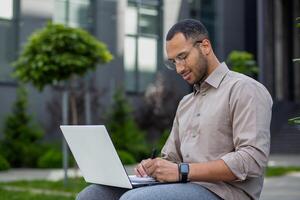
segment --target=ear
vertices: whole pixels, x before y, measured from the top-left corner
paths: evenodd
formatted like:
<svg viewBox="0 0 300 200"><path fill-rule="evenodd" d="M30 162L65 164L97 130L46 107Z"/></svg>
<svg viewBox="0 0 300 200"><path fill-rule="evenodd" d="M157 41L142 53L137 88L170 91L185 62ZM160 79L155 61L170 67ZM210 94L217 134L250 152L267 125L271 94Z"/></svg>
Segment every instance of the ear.
<svg viewBox="0 0 300 200"><path fill-rule="evenodd" d="M211 53L212 49L212 47L210 41L208 39L204 39L201 44L200 46L202 47L200 47L203 54L207 56L208 55Z"/></svg>

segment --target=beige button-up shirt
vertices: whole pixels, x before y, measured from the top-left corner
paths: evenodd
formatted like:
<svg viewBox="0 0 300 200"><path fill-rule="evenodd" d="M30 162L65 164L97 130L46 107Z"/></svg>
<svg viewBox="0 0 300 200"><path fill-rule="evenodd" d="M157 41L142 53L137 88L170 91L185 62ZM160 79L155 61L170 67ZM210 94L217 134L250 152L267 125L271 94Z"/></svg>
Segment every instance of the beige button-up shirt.
<svg viewBox="0 0 300 200"><path fill-rule="evenodd" d="M263 180L264 170L267 164L269 154L270 142L270 131L271 111L273 102L271 96L263 85L253 79L241 74L229 70L224 62L213 71L201 85L194 85L194 92L184 97L179 104L173 124L172 130L168 139L162 151L162 158L176 162L198 163L221 159L225 162L238 179L232 182L216 182L212 183L204 182L197 182L226 200L236 200L259 199L263 184Z"/></svg>

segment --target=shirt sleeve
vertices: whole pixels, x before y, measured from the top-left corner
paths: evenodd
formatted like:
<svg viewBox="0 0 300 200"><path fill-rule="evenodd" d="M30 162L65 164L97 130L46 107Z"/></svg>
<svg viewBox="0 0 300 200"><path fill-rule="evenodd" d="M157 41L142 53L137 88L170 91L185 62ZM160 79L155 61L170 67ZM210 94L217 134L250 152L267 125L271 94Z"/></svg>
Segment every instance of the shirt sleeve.
<svg viewBox="0 0 300 200"><path fill-rule="evenodd" d="M173 124L171 132L161 152L162 158L173 162L178 163L182 162L182 156L180 152L180 146L179 133L179 129L178 114L179 105L178 107L175 118L173 122Z"/></svg>
<svg viewBox="0 0 300 200"><path fill-rule="evenodd" d="M264 169L267 165L270 147L270 126L272 107L273 102L271 97L267 90L259 83L243 81L236 84L232 89L229 102L232 123L233 135L233 141L235 149L233 152L226 154L221 158L240 181L244 180L248 177L256 177L260 176L264 173Z"/></svg>

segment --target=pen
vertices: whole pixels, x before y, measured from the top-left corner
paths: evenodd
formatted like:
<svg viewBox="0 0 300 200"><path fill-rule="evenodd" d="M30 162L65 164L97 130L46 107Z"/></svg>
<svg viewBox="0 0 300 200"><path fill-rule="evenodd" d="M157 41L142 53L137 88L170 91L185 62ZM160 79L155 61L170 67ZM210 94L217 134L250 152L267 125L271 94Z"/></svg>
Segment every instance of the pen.
<svg viewBox="0 0 300 200"><path fill-rule="evenodd" d="M152 149L151 159L155 159L157 155L157 149L155 148Z"/></svg>

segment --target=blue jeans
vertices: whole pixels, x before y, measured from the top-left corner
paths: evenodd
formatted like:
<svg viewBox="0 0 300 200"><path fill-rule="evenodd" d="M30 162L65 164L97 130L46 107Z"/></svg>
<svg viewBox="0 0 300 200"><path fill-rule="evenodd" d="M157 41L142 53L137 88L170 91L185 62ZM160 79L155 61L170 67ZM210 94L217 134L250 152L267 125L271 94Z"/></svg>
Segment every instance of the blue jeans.
<svg viewBox="0 0 300 200"><path fill-rule="evenodd" d="M166 184L143 187L130 190L122 188L114 187L99 185L91 185L87 187L82 191L77 196L76 200L142 200L186 200L184 199L193 200L221 200L221 198L216 195L198 184L190 183L183 184L179 183L174 184Z"/></svg>

